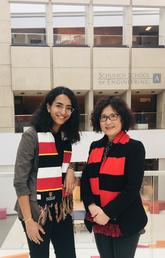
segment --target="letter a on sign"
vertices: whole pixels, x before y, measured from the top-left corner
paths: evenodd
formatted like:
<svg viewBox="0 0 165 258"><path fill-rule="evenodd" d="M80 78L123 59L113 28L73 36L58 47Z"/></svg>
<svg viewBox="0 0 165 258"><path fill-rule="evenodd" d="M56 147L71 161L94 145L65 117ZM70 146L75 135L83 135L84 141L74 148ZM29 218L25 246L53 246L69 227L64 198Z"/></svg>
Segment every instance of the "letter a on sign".
<svg viewBox="0 0 165 258"><path fill-rule="evenodd" d="M161 74L159 73L157 74L153 74L153 83L157 84L155 83L161 83Z"/></svg>

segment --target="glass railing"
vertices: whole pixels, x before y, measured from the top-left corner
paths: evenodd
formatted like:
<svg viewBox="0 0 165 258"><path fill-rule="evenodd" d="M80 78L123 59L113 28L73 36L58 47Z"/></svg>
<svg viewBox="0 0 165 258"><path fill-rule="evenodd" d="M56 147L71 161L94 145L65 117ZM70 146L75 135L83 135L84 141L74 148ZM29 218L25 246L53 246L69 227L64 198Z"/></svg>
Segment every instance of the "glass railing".
<svg viewBox="0 0 165 258"><path fill-rule="evenodd" d="M39 46L46 45L46 34L44 33L12 33L11 35L12 41L12 45L37 45ZM86 45L85 38L85 34L54 34L53 37L54 41L54 45ZM123 35L94 35L94 46L123 46ZM161 36L155 35L149 35L151 36L143 35L133 35L133 39L132 46L135 47L158 47L159 45L159 41L161 40Z"/></svg>
<svg viewBox="0 0 165 258"><path fill-rule="evenodd" d="M85 35L83 34L55 34L53 35L54 39L54 45L85 45Z"/></svg>
<svg viewBox="0 0 165 258"><path fill-rule="evenodd" d="M161 121L161 113L151 112L138 112L134 113L136 125L135 124L135 129L158 129L161 127L158 125L158 121ZM31 116L33 115L15 115L15 132L22 132L27 129L26 128L30 126ZM80 114L80 130L82 131L86 131L91 124L90 120L90 116L87 114Z"/></svg>
<svg viewBox="0 0 165 258"><path fill-rule="evenodd" d="M31 123L31 119L32 115L15 115L15 131L16 133L23 132L29 127ZM80 129L81 131L85 131L86 126L84 125L88 123L87 120L89 116L86 114L80 114Z"/></svg>
<svg viewBox="0 0 165 258"><path fill-rule="evenodd" d="M123 38L122 40L123 36L121 35L94 35L94 46L122 46Z"/></svg>
<svg viewBox="0 0 165 258"><path fill-rule="evenodd" d="M140 249L145 247L146 253L146 257L150 257L150 258L154 257L154 253L157 248L165 248L165 236L164 232L165 224L165 192L164 188L165 180L165 171L145 171L145 174L141 190L142 201L148 217L148 223L145 229L145 233L141 235L140 240L138 247ZM85 213L84 209L83 204L80 197L80 180L81 174L80 170L75 172L76 178L77 183L74 192L74 199L75 233L77 233L76 237L86 244L94 242L93 237L89 235L87 231L83 222L83 217ZM83 237L86 233L87 238ZM82 234L82 239L81 237Z"/></svg>
<svg viewBox="0 0 165 258"><path fill-rule="evenodd" d="M18 133L23 132L30 126L31 120L32 115L15 115L15 132Z"/></svg>
<svg viewBox="0 0 165 258"><path fill-rule="evenodd" d="M159 248L165 248L165 237L164 233L162 229L165 228L165 193L164 189L165 179L165 171L145 171L145 176L143 181L143 185L141 191L142 198L143 202L143 204L147 213L148 219L148 223L146 227L146 231L144 235L142 235L141 240L142 243L147 244L147 246L153 250Z"/></svg>
<svg viewBox="0 0 165 258"><path fill-rule="evenodd" d="M34 45L41 46L46 45L46 34L42 33L12 33L12 45L24 45L22 46L27 45Z"/></svg>
<svg viewBox="0 0 165 258"><path fill-rule="evenodd" d="M159 46L159 42L160 36L156 35L133 35L133 39L132 46L135 47L140 47L138 46L145 47L157 47Z"/></svg>
<svg viewBox="0 0 165 258"><path fill-rule="evenodd" d="M135 128L138 129L158 129L157 122L159 118L160 114L161 115L160 113L152 112L138 112L134 113L136 124Z"/></svg>

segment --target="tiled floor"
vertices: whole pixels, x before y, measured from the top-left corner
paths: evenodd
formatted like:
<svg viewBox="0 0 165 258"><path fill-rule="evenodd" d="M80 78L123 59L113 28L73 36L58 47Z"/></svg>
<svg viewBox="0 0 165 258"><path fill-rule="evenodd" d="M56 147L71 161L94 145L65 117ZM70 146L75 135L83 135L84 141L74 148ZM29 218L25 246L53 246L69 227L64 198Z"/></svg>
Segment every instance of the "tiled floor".
<svg viewBox="0 0 165 258"><path fill-rule="evenodd" d="M136 253L135 258L164 258L165 256L165 249L154 249L156 250L146 249L138 248ZM86 248L88 247L80 248L78 247L76 248L77 258L91 258L91 256L98 256L97 250L94 248ZM19 249L21 250L11 249L5 250L1 249L0 252L0 257L2 257L6 255L11 255L18 254L23 252L27 252L27 249ZM50 253L50 258L55 258L54 253L53 255L53 251L51 248ZM124 256L123 258L125 258Z"/></svg>
<svg viewBox="0 0 165 258"><path fill-rule="evenodd" d="M149 221L147 229L145 234L141 238L140 244L137 250L135 258L165 258L165 248L149 248L147 243L155 243L157 239L162 241L165 237L165 213L157 215L149 215ZM6 237L3 242L1 246L0 253L0 257L11 254L17 254L24 251L28 253L26 240L20 222L16 219L14 223ZM98 254L94 241L93 235L83 230L83 225L77 228L75 233L76 247L77 258L91 258L91 256L97 256ZM50 258L55 258L52 247L50 245ZM152 228L150 227L152 221ZM0 229L0 235L2 231ZM8 220L11 221L11 218ZM14 217L13 220L14 222Z"/></svg>

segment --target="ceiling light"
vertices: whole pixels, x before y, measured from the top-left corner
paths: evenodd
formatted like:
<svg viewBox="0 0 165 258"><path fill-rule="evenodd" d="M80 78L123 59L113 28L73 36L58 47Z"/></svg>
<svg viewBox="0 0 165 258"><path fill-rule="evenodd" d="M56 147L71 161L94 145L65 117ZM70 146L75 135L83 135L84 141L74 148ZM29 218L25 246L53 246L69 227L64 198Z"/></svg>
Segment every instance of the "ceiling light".
<svg viewBox="0 0 165 258"><path fill-rule="evenodd" d="M145 31L150 31L152 27L151 26L147 26L145 29Z"/></svg>

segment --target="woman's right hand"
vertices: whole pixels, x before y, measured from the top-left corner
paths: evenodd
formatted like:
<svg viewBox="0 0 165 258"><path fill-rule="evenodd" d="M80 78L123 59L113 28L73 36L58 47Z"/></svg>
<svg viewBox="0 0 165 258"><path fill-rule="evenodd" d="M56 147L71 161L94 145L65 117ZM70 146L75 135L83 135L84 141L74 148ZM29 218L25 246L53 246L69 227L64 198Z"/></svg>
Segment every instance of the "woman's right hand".
<svg viewBox="0 0 165 258"><path fill-rule="evenodd" d="M99 214L100 207L98 206L94 203L93 203L89 205L88 208L91 214L91 215L93 219L96 215L97 217L98 212Z"/></svg>
<svg viewBox="0 0 165 258"><path fill-rule="evenodd" d="M40 232L43 234L45 234L45 232L41 226L31 218L27 223L25 223L26 228L26 232L29 239L37 244L40 244L40 242L43 242L43 238L41 237Z"/></svg>

